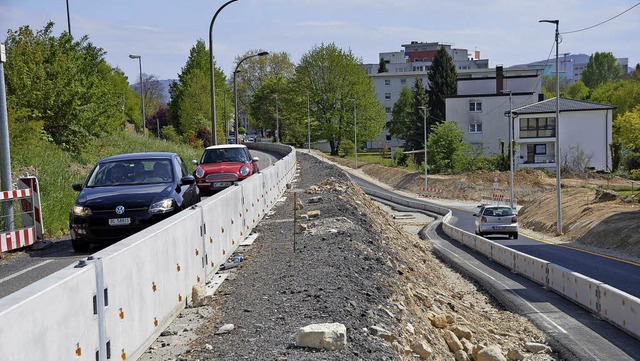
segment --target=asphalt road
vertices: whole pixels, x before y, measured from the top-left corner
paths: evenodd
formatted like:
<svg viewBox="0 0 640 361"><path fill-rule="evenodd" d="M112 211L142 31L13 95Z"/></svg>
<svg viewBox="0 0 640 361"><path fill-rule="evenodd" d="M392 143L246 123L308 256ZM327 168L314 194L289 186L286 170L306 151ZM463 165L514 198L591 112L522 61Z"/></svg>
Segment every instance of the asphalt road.
<svg viewBox="0 0 640 361"><path fill-rule="evenodd" d="M70 239L66 236L58 240L46 242L47 247L40 250L31 250L15 252L8 260L0 261L0 299L27 286L80 260L86 258L89 254L83 254L75 253L72 248ZM251 151L252 156L260 158L259 163L259 167L262 171L277 161L277 157L270 154L254 150ZM95 252L100 248L94 248Z"/></svg>
<svg viewBox="0 0 640 361"><path fill-rule="evenodd" d="M568 360L640 360L640 341L605 321L599 319L585 309L528 279L511 271L481 254L448 237L439 226L430 226L421 231L421 237L430 241L439 255L450 265L477 282L511 311L526 315L552 338L551 345ZM638 265L613 260L606 257L552 245L521 235L518 240L509 241L507 237L494 237L511 247L582 273L574 268L579 268L604 282L623 282L613 286L631 290L637 293L637 281L630 283L628 274L625 283L619 278L626 272L632 273L635 280L640 272ZM453 209L454 226L473 232L474 227L472 206L469 210ZM351 174L351 179L365 189L369 188L389 193L389 190ZM603 267L611 267L604 273L619 275L612 277L601 277L597 270L601 272ZM417 211L396 205L388 204L398 211Z"/></svg>

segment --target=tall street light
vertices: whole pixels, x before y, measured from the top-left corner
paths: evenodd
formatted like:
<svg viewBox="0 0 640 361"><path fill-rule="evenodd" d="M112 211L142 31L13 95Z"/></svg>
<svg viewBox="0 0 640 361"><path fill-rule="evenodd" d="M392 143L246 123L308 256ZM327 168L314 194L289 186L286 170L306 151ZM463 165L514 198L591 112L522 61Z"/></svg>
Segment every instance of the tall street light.
<svg viewBox="0 0 640 361"><path fill-rule="evenodd" d="M358 157L357 136L357 115L356 104L356 100L352 98L347 99L353 101L354 109L354 141L355 167L357 170L358 166Z"/></svg>
<svg viewBox="0 0 640 361"><path fill-rule="evenodd" d="M68 30L70 37L71 35L71 26L70 21L69 4L69 0L66 0L67 19L68 21Z"/></svg>
<svg viewBox="0 0 640 361"><path fill-rule="evenodd" d="M141 55L131 54L128 56L132 59L138 59L139 63L140 77L140 82L141 104L141 113L142 117L143 133L146 137L146 123L144 105L144 92L143 79L141 65Z"/></svg>
<svg viewBox="0 0 640 361"><path fill-rule="evenodd" d="M555 66L556 74L556 114L555 129L556 145L555 149L556 155L555 159L556 165L556 177L557 199L557 233L562 235L562 216L561 193L561 183L560 146L559 123L559 107L560 97L559 86L560 88L559 75L559 20L540 20L539 22L554 23L555 25L556 62Z"/></svg>
<svg viewBox="0 0 640 361"><path fill-rule="evenodd" d="M232 3L238 0L229 0L219 8L214 15L210 23L209 34L209 44L210 66L210 76L211 98L211 110L212 132L212 145L217 145L216 119L215 94L215 88L214 77L215 69L213 53L213 29L214 23L218 15L222 10L224 8L231 3ZM235 73L234 76L235 79Z"/></svg>
<svg viewBox="0 0 640 361"><path fill-rule="evenodd" d="M509 152L510 174L510 207L514 209L514 164L513 166L514 160L513 158L515 154L514 150L513 123L512 97L512 90L504 90L501 92L509 94L509 101L510 107L508 115L509 119Z"/></svg>
<svg viewBox="0 0 640 361"><path fill-rule="evenodd" d="M254 57L268 55L268 52L264 51L259 53L248 56L240 60L236 66L234 73L234 104L235 102L234 111L234 129L236 141L237 144L238 134L238 111L237 92L236 79L236 75L241 64L246 60Z"/></svg>
<svg viewBox="0 0 640 361"><path fill-rule="evenodd" d="M310 154L311 149L310 142L310 97L308 92L307 96L308 100L307 98L308 117L308 151Z"/></svg>
<svg viewBox="0 0 640 361"><path fill-rule="evenodd" d="M418 108L423 110L423 114L424 140L424 156L425 178L425 192L428 192L428 176L427 163L428 165L427 158L427 107L425 106L418 106Z"/></svg>
<svg viewBox="0 0 640 361"><path fill-rule="evenodd" d="M229 128L227 118L226 102L227 96L227 91L225 90L216 90L216 92L222 92L224 95L223 108L225 127L225 132L227 140L228 140L229 136Z"/></svg>

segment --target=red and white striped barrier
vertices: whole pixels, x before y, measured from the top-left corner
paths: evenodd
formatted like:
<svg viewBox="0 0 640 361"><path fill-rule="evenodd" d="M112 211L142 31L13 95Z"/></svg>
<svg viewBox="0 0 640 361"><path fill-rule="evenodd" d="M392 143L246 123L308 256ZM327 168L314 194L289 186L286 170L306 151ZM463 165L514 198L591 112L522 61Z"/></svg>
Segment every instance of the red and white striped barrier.
<svg viewBox="0 0 640 361"><path fill-rule="evenodd" d="M13 230L0 233L0 252L3 252L27 246L34 244L38 240L42 240L44 231L42 219L38 183L36 177L23 177L18 179L18 190L6 191L0 192L0 200L7 201L20 200L21 211L20 212L23 228L19 230Z"/></svg>
<svg viewBox="0 0 640 361"><path fill-rule="evenodd" d="M421 187L420 189L423 191L435 193L442 193L443 191L442 189L438 188L429 188Z"/></svg>

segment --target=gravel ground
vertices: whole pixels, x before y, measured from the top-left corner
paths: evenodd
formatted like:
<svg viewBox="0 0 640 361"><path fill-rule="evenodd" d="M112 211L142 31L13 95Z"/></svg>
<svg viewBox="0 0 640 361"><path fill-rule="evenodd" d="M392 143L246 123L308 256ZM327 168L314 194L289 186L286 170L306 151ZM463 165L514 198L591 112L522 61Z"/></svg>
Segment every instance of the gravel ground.
<svg viewBox="0 0 640 361"><path fill-rule="evenodd" d="M187 308L140 359L149 360L403 360L426 358L424 350L431 354L429 359L470 359L484 348L495 345L505 355L528 360L554 360L546 353L532 354L525 349L525 342L545 343L545 335L524 317L510 313L478 290L475 285L451 270L432 255L430 245L407 232L351 183L343 171L306 154L298 152L299 174L283 199L253 232L260 234L252 247L238 251L244 258L237 268L232 269L207 306ZM347 330L347 344L342 350L328 351L295 346L298 328L315 323L343 323ZM305 208L297 212L297 223L307 225L307 230L294 233L294 192ZM320 217L303 220L299 216L313 210L320 210ZM233 324L232 332L216 335L221 326ZM387 331L388 337L372 332L373 325Z"/></svg>

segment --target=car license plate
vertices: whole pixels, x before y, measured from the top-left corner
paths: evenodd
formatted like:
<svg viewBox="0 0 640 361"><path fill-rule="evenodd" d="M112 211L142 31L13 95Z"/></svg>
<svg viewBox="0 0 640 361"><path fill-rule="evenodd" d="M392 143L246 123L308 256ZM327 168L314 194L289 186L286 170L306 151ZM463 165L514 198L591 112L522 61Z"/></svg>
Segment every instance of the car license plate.
<svg viewBox="0 0 640 361"><path fill-rule="evenodd" d="M503 230L507 228L504 226L492 226L492 229L495 230Z"/></svg>
<svg viewBox="0 0 640 361"><path fill-rule="evenodd" d="M131 222L131 218L112 218L114 219L109 219L109 224L110 226L114 226L129 225Z"/></svg>
<svg viewBox="0 0 640 361"><path fill-rule="evenodd" d="M219 188L220 187L228 187L232 185L232 182L214 182L213 185L213 187Z"/></svg>

